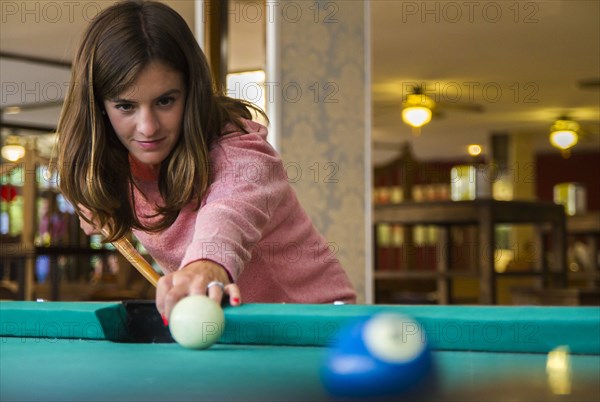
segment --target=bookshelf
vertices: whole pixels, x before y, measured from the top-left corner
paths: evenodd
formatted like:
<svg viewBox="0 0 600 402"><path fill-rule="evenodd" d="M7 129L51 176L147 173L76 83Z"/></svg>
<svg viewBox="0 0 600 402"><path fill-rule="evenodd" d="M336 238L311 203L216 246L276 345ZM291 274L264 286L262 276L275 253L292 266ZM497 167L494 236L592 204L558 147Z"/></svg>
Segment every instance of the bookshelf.
<svg viewBox="0 0 600 402"><path fill-rule="evenodd" d="M565 287L567 282L566 243L567 239L566 219L563 207L552 203L521 201L501 201L490 199L483 200L459 201L404 202L398 204L378 205L374 207L373 220L374 225L385 224L395 224L410 229L418 225L430 225L439 228L433 270L424 270L408 258L403 260L403 266L382 271L376 256L374 279L380 281L416 278L435 282L438 303L447 304L451 302L450 284L453 279L464 277L476 278L479 283L479 304L495 304L497 279L502 276L511 276L534 277L540 279L542 287L554 285ZM498 241L495 226L501 224L527 224L535 226L535 256L532 256L533 269L527 271L507 272L499 273L496 269L496 245ZM471 226L477 229L470 257L475 264L464 269L452 269L454 256L451 232L455 226ZM418 255L415 251L406 251L406 248L415 247L414 243L404 241L403 246L405 255L410 256ZM547 246L545 233L549 233L551 248ZM376 252L378 243L376 229L375 238ZM550 251L551 258L546 258Z"/></svg>

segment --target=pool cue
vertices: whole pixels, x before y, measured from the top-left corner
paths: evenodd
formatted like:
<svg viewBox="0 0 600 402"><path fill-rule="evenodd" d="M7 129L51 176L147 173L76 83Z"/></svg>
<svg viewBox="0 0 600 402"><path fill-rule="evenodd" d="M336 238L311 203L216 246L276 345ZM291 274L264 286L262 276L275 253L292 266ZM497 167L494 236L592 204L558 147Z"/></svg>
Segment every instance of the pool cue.
<svg viewBox="0 0 600 402"><path fill-rule="evenodd" d="M127 238L123 237L111 243L114 244L113 245L151 284L156 288L160 276L153 268L140 254L135 247L131 244ZM102 234L108 237L109 233L106 229L102 229Z"/></svg>

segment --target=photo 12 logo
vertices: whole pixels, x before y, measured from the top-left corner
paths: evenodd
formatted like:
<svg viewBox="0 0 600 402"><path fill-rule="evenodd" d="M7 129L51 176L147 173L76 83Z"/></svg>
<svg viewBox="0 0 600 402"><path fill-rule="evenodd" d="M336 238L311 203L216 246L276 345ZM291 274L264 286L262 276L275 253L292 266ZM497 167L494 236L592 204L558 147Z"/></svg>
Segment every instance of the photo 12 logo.
<svg viewBox="0 0 600 402"><path fill-rule="evenodd" d="M402 1L402 23L410 23L414 22L425 23L445 23L454 24L463 22L472 23L482 22L495 24L501 22L507 22L519 24L530 24L539 22L540 3L531 1L417 1Z"/></svg>
<svg viewBox="0 0 600 402"><path fill-rule="evenodd" d="M313 322L297 322L293 321L279 322L259 321L237 322L226 325L224 329L222 338L237 343L242 343L251 344L255 343L266 344L285 344L292 345L297 344L302 345L308 342L323 345L333 345L339 342L340 328L338 323L334 321L326 321L316 320Z"/></svg>
<svg viewBox="0 0 600 402"><path fill-rule="evenodd" d="M459 81L437 82L409 82L402 82L402 94L403 98L413 93L418 89L420 93L430 98L435 102L440 103L483 102L493 104L505 100L515 103L538 103L540 89L538 83L533 81L519 82L506 82L502 83L493 81Z"/></svg>
<svg viewBox="0 0 600 402"><path fill-rule="evenodd" d="M97 322L84 322L86 323L63 321L65 322L27 322L23 321L21 322L3 322L1 328L2 338L2 342L7 342L8 338L16 337L21 338L20 343L31 342L39 343L43 341L46 342L54 343L61 339L69 339L70 342L74 342L78 339L83 339L93 342L104 338L104 331Z"/></svg>
<svg viewBox="0 0 600 402"><path fill-rule="evenodd" d="M31 103L42 103L61 102L67 94L70 82L26 82L4 81L0 84L1 92L1 99L3 104L16 105Z"/></svg>
<svg viewBox="0 0 600 402"><path fill-rule="evenodd" d="M298 103L304 98L315 103L339 103L339 99L337 96L340 90L339 85L335 82L331 81L325 82L310 82L303 85L295 81L283 83L279 82L260 82L251 81L247 82L231 82L227 89L227 95L234 98L243 99L252 103L259 104L263 101L270 104L275 102L279 99L287 103Z"/></svg>
<svg viewBox="0 0 600 402"><path fill-rule="evenodd" d="M101 3L90 1L5 1L0 1L1 21L3 24L8 23L73 23L81 20L89 22L95 18L102 10Z"/></svg>
<svg viewBox="0 0 600 402"><path fill-rule="evenodd" d="M243 1L229 2L225 11L227 13L229 20L235 23L273 23L277 17L287 23L298 23L302 21L310 21L316 23L323 23L330 24L339 22L337 17L340 10L338 3L333 1L278 1L269 0L265 1ZM220 12L221 3L217 7L211 2L206 2L203 12L203 21L206 22L214 15Z"/></svg>
<svg viewBox="0 0 600 402"><path fill-rule="evenodd" d="M540 328L538 324L534 322L519 322L508 324L490 321L486 322L468 321L449 321L447 322L434 322L424 323L421 335L425 337L431 342L438 344L452 344L461 343L474 344L482 342L487 344L508 341L518 344L531 344L540 342L539 337ZM415 331L407 330L406 336L415 336Z"/></svg>

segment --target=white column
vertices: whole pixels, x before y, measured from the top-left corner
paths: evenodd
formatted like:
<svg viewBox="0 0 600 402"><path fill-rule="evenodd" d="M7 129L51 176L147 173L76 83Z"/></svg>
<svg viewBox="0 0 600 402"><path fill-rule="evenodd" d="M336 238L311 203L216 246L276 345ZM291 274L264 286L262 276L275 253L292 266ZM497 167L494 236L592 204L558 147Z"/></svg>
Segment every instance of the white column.
<svg viewBox="0 0 600 402"><path fill-rule="evenodd" d="M203 51L205 51L205 19L204 0L194 0L194 34L198 43Z"/></svg>
<svg viewBox="0 0 600 402"><path fill-rule="evenodd" d="M372 262L370 130L369 4L363 1L283 1L267 2L267 16L272 16L267 29L267 84L275 95L274 104L267 106L272 123L273 139L286 164L290 181L315 224L331 244L332 254L341 261L356 288L360 302L372 302Z"/></svg>

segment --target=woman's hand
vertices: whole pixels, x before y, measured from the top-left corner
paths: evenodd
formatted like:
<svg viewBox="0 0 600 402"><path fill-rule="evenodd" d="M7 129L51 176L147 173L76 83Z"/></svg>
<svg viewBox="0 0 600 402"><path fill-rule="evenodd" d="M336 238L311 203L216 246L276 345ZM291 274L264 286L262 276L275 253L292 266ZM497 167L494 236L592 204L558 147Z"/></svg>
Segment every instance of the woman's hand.
<svg viewBox="0 0 600 402"><path fill-rule="evenodd" d="M101 230L98 224L91 211L79 204L78 206L79 214L80 226L87 236L97 234L102 234ZM92 222L92 224L88 223L82 216L82 215L90 221Z"/></svg>
<svg viewBox="0 0 600 402"><path fill-rule="evenodd" d="M156 299L156 303L158 311L164 318L168 319L174 306L183 298L190 295L207 295L216 302L220 304L224 294L228 294L231 306L236 306L241 304L241 295L238 286L230 282L226 270L220 265L209 260L200 260L191 263L179 270L168 274L160 278L157 288ZM218 286L207 287L213 281L220 282L224 285L224 290Z"/></svg>

